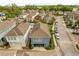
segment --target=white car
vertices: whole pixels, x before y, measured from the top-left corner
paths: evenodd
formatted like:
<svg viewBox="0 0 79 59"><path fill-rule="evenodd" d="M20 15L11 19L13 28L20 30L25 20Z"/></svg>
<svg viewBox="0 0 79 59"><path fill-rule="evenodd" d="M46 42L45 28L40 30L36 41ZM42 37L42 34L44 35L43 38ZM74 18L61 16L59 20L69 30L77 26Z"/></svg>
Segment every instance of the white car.
<svg viewBox="0 0 79 59"><path fill-rule="evenodd" d="M56 33L57 40L58 39L60 38L58 33Z"/></svg>
<svg viewBox="0 0 79 59"><path fill-rule="evenodd" d="M57 35L57 39L60 39L59 35L58 37Z"/></svg>

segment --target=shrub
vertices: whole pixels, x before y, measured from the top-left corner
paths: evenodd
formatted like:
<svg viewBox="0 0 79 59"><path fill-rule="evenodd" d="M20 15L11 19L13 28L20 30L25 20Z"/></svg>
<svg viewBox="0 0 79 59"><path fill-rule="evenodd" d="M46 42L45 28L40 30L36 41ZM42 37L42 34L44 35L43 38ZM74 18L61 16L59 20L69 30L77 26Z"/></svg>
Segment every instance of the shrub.
<svg viewBox="0 0 79 59"><path fill-rule="evenodd" d="M32 45L30 45L29 48L32 49L33 49Z"/></svg>
<svg viewBox="0 0 79 59"><path fill-rule="evenodd" d="M76 43L76 47L79 51L79 45L77 44Z"/></svg>

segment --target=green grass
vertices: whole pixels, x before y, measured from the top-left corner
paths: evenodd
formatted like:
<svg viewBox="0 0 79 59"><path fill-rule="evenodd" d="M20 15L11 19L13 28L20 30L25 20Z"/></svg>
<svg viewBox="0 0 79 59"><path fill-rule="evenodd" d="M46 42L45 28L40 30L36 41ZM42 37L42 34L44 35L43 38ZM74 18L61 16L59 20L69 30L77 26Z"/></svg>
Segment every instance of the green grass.
<svg viewBox="0 0 79 59"><path fill-rule="evenodd" d="M76 43L76 47L79 51L79 45L77 44Z"/></svg>

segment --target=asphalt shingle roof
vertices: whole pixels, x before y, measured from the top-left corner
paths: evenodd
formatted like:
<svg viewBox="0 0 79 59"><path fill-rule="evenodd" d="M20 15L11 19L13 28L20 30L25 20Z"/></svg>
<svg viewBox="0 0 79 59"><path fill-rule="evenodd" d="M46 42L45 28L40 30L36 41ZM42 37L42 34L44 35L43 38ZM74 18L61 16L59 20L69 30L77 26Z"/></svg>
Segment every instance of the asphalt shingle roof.
<svg viewBox="0 0 79 59"><path fill-rule="evenodd" d="M21 23L9 32L6 36L15 36L24 35L27 30L29 26L29 24L25 22L23 22Z"/></svg>
<svg viewBox="0 0 79 59"><path fill-rule="evenodd" d="M1 31L9 27L13 24L14 21L15 23L15 20L7 20L0 23L0 31Z"/></svg>
<svg viewBox="0 0 79 59"><path fill-rule="evenodd" d="M43 37L41 38L46 37L50 37L50 34L48 26L46 24L40 23L41 24L37 26L39 27L35 29L34 27L30 35L30 37L35 37L33 38L41 37L39 38Z"/></svg>

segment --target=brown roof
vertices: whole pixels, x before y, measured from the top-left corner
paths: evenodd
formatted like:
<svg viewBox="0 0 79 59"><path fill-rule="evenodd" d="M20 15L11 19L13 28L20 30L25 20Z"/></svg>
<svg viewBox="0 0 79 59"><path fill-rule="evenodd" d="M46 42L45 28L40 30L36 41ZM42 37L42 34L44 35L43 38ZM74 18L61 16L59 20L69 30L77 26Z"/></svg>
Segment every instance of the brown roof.
<svg viewBox="0 0 79 59"><path fill-rule="evenodd" d="M14 21L15 23L15 20L5 20L7 21L2 21L4 22L0 23L0 31L5 29L9 27L13 24Z"/></svg>
<svg viewBox="0 0 79 59"><path fill-rule="evenodd" d="M26 16L31 19L33 15L32 14L30 14L28 15Z"/></svg>
<svg viewBox="0 0 79 59"><path fill-rule="evenodd" d="M36 15L34 19L34 20L38 21L42 20L42 17L40 15Z"/></svg>
<svg viewBox="0 0 79 59"><path fill-rule="evenodd" d="M9 32L6 36L16 36L25 34L25 33L27 30L29 26L29 24L25 22L20 23L17 27L16 27Z"/></svg>
<svg viewBox="0 0 79 59"><path fill-rule="evenodd" d="M39 28L34 29L33 27L33 29L30 36L31 37L37 38L38 37L50 37L50 34L48 26L46 24L40 23L41 24L37 27Z"/></svg>
<svg viewBox="0 0 79 59"><path fill-rule="evenodd" d="M30 13L32 14L28 14L27 16L28 20L27 18L28 21L32 20L32 17L37 13Z"/></svg>

